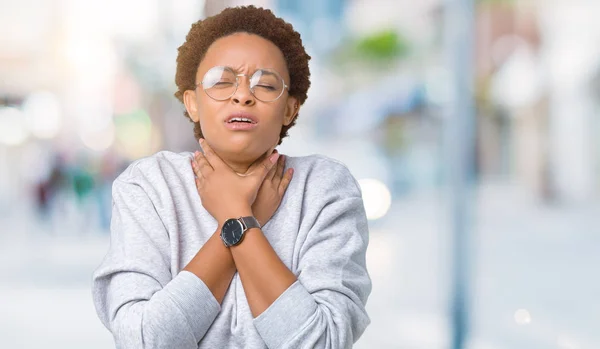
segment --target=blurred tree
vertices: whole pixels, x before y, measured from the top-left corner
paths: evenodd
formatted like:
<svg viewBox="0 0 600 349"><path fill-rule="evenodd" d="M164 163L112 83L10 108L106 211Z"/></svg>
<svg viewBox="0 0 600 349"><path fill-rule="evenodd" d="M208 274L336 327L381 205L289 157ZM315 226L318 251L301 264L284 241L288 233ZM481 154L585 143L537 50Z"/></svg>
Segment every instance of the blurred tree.
<svg viewBox="0 0 600 349"><path fill-rule="evenodd" d="M340 46L331 56L334 67L344 70L350 65L359 65L374 69L381 68L385 68L387 65L395 63L404 58L409 54L411 46L409 40L395 29L385 29L360 37L347 39Z"/></svg>
<svg viewBox="0 0 600 349"><path fill-rule="evenodd" d="M371 60L375 61L399 59L401 56L405 56L409 50L409 42L396 31L389 29L358 39L355 45L355 50L358 55L359 56L367 60Z"/></svg>

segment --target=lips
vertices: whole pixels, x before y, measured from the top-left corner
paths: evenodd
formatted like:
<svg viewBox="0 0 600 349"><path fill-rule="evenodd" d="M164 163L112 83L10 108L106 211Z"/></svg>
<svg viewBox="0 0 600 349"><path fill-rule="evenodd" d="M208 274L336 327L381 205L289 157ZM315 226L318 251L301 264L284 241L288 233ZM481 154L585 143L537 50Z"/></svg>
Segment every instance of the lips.
<svg viewBox="0 0 600 349"><path fill-rule="evenodd" d="M243 112L236 112L231 114L225 119L225 123L230 124L236 123L251 124L257 124L258 122L258 118L252 114L251 113Z"/></svg>
<svg viewBox="0 0 600 349"><path fill-rule="evenodd" d="M235 131L246 131L251 130L257 127L258 122L258 118L252 114L245 112L236 112L229 115L224 121L225 126L230 130Z"/></svg>

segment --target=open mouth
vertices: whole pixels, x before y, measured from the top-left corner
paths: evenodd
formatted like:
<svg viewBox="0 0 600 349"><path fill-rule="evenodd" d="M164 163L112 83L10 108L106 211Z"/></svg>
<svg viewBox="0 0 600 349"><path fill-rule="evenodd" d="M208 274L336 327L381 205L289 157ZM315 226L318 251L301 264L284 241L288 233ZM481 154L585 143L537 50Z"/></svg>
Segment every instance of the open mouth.
<svg viewBox="0 0 600 349"><path fill-rule="evenodd" d="M230 123L244 123L252 124L256 123L251 120L246 118L242 118L236 117L237 118L233 118L227 122Z"/></svg>

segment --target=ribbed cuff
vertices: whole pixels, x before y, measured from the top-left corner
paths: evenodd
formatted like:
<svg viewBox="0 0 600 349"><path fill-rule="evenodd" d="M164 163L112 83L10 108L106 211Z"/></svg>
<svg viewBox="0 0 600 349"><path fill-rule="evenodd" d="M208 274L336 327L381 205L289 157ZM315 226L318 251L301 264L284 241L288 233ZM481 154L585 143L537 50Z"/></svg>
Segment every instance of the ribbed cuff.
<svg viewBox="0 0 600 349"><path fill-rule="evenodd" d="M202 280L193 273L186 271L181 271L163 290L176 305L186 318L196 338L199 340L203 337L220 311L220 305L210 290Z"/></svg>
<svg viewBox="0 0 600 349"><path fill-rule="evenodd" d="M278 348L294 337L317 311L317 304L312 296L298 280L285 291L261 314L253 320L254 325L265 343L270 348Z"/></svg>

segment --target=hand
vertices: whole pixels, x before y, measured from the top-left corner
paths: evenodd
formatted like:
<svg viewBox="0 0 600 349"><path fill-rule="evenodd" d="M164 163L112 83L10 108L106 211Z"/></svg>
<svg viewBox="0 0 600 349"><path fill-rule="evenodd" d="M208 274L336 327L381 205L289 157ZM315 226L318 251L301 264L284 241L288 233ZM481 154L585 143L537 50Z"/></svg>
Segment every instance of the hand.
<svg viewBox="0 0 600 349"><path fill-rule="evenodd" d="M222 225L226 219L253 214L251 208L257 196L260 186L265 178L277 161L279 154L275 153L251 165L247 173L243 176L236 174L212 149L204 139L199 140L204 152L195 152L195 158L192 162L192 166L196 175L196 185L204 208Z"/></svg>
<svg viewBox="0 0 600 349"><path fill-rule="evenodd" d="M268 222L278 208L287 189L291 181L293 174L293 169L288 169L284 174L285 160L285 155L280 155L277 166L273 166L263 181L261 186L258 192L257 197L252 206L252 211L262 227Z"/></svg>

